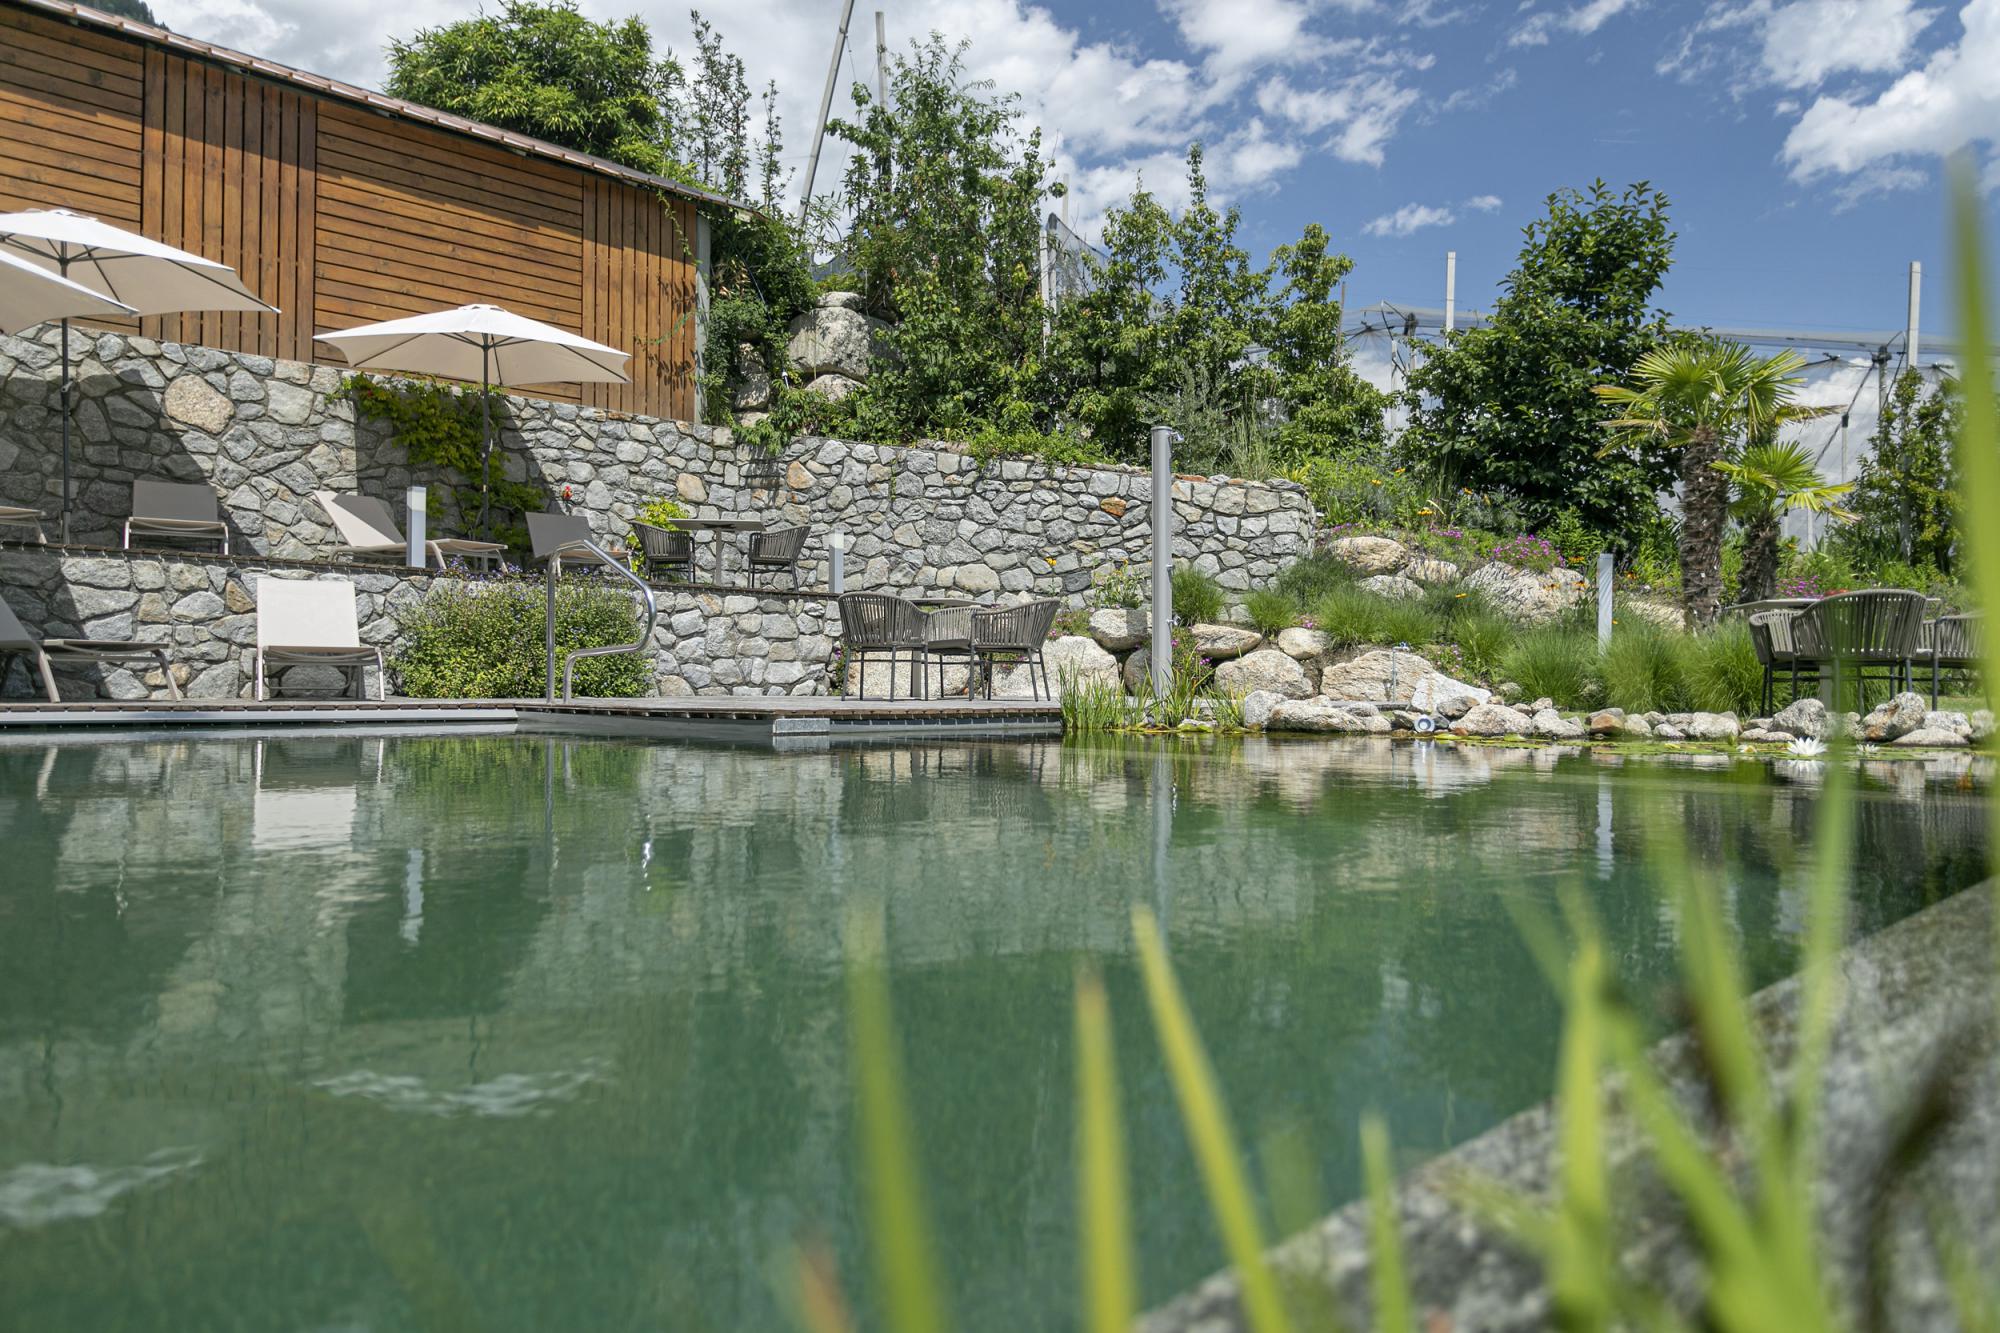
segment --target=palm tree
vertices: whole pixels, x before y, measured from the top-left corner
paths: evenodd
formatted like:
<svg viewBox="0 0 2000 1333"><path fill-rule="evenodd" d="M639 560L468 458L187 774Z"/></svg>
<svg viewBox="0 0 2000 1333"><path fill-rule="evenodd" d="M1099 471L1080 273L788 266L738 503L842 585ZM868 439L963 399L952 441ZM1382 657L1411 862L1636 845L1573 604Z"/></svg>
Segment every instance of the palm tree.
<svg viewBox="0 0 2000 1333"><path fill-rule="evenodd" d="M1765 441L1747 446L1735 460L1719 461L1713 466L1734 485L1737 497L1731 511L1743 528L1745 539L1741 594L1746 601L1770 597L1775 589L1782 515L1787 512L1823 513L1845 522L1857 516L1837 503L1837 499L1854 489L1854 483L1828 484L1819 472L1810 451L1801 443Z"/></svg>
<svg viewBox="0 0 2000 1333"><path fill-rule="evenodd" d="M1743 440L1768 436L1781 423L1824 414L1828 409L1794 404L1803 357L1789 349L1761 359L1743 345L1706 337L1687 337L1665 344L1643 355L1633 368L1631 385L1597 385L1594 392L1623 412L1603 425L1615 435L1611 449L1629 442L1647 442L1680 448L1682 524L1680 547L1683 609L1691 628L1711 623L1720 609L1722 589L1721 554L1728 513L1728 477L1714 466Z"/></svg>

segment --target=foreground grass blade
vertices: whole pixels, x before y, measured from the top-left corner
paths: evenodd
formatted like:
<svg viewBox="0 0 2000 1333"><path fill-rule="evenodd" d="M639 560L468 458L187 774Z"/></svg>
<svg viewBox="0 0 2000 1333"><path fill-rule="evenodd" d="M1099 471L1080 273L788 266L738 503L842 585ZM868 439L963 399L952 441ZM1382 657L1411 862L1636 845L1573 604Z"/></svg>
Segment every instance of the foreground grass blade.
<svg viewBox="0 0 2000 1333"><path fill-rule="evenodd" d="M1081 1278L1084 1294L1083 1327L1095 1333L1126 1333L1136 1313L1136 1285L1134 1277L1125 1158L1109 1008L1102 982L1095 972L1083 972L1076 983L1076 1058L1078 1095L1077 1166Z"/></svg>
<svg viewBox="0 0 2000 1333"><path fill-rule="evenodd" d="M1399 1218L1394 1199L1394 1177L1387 1129L1378 1115L1365 1115L1359 1129L1370 1216L1371 1248L1371 1286L1374 1303L1375 1333L1414 1333L1410 1297L1403 1264Z"/></svg>
<svg viewBox="0 0 2000 1333"><path fill-rule="evenodd" d="M823 1244L816 1243L798 1251L794 1257L796 1285L792 1295L796 1320L807 1333L852 1333L854 1325L841 1288L833 1257Z"/></svg>
<svg viewBox="0 0 2000 1333"><path fill-rule="evenodd" d="M1288 1333L1292 1324L1265 1254L1265 1240L1216 1080L1163 949L1154 915L1144 907L1135 907L1132 914L1135 941L1154 1024L1217 1227L1231 1263L1237 1271L1246 1323L1256 1333Z"/></svg>
<svg viewBox="0 0 2000 1333"><path fill-rule="evenodd" d="M1585 1333L1610 1328L1613 1312L1611 1219L1604 1153L1602 1072L1605 965L1599 942L1594 936L1585 939L1570 974L1567 1012L1558 1070L1559 1200L1549 1257L1550 1281L1557 1324L1569 1333Z"/></svg>
<svg viewBox="0 0 2000 1333"><path fill-rule="evenodd" d="M1993 630L1995 614L2000 612L2000 533L1989 519L2000 511L2000 422L1996 417L1992 369L1986 354L1992 334L1983 234L1982 200L1974 163L1963 155L1953 168L1952 230L1959 291L1960 347L1967 350L1958 367L1963 408L1957 454L1962 492L1961 513L1973 519L1958 525L1969 556L1971 582L1987 621L1980 632L1984 681L2000 680L2000 638ZM1997 785L1990 799L1989 870L2000 869L2000 789ZM2000 971L2000 873L1993 878L1996 973ZM1995 987L1995 1002L2000 1005L2000 987Z"/></svg>
<svg viewBox="0 0 2000 1333"><path fill-rule="evenodd" d="M948 1327L931 1249L931 1230L923 1204L915 1157L916 1140L905 1101L882 960L884 925L881 904L852 905L846 921L847 979L851 1057L855 1074L864 1177L876 1271L887 1327L897 1333L935 1333Z"/></svg>

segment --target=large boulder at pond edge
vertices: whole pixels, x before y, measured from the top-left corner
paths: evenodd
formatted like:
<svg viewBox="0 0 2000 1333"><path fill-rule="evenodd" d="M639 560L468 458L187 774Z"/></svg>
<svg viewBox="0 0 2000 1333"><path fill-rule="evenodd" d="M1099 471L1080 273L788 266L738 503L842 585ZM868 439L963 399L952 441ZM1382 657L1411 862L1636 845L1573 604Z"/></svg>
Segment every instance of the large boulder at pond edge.
<svg viewBox="0 0 2000 1333"><path fill-rule="evenodd" d="M1413 652L1377 649L1327 668L1322 676L1320 694L1332 699L1377 702L1408 703L1418 682L1437 671L1427 658Z"/></svg>
<svg viewBox="0 0 2000 1333"><path fill-rule="evenodd" d="M1579 723L1566 719L1554 708L1546 708L1536 712L1531 719L1534 735L1541 738L1565 741L1581 740L1586 736L1585 728Z"/></svg>
<svg viewBox="0 0 2000 1333"><path fill-rule="evenodd" d="M1862 739L1873 742L1892 742L1909 733L1924 728L1928 705L1924 697L1912 692L1904 692L1897 695L1868 714L1859 724Z"/></svg>
<svg viewBox="0 0 2000 1333"><path fill-rule="evenodd" d="M845 304L835 304L823 299L819 304L795 317L788 326L787 356L793 367L809 377L833 373L855 381L867 379L872 362L889 354L883 335L889 325Z"/></svg>
<svg viewBox="0 0 2000 1333"><path fill-rule="evenodd" d="M1487 703L1471 709L1451 726L1453 734L1476 737L1494 737L1508 735L1527 735L1533 730L1533 719L1526 714L1501 704Z"/></svg>
<svg viewBox="0 0 2000 1333"><path fill-rule="evenodd" d="M1271 691L1257 690L1246 695L1241 702L1242 724L1246 729L1261 730L1267 726L1271 713L1275 706L1286 701L1284 696Z"/></svg>
<svg viewBox="0 0 2000 1333"><path fill-rule="evenodd" d="M1277 637L1276 645L1279 650L1300 661L1313 661L1323 657L1330 647L1330 641L1327 635L1321 631L1299 627L1292 627L1281 630Z"/></svg>
<svg viewBox="0 0 2000 1333"><path fill-rule="evenodd" d="M1118 660L1089 637L1069 634L1044 645L1043 658L1048 688L1057 699L1061 697L1067 684L1121 686ZM1033 683L1028 674L1030 667L1023 665L996 673L993 690L995 698L1021 699L1034 697Z"/></svg>
<svg viewBox="0 0 2000 1333"><path fill-rule="evenodd" d="M1296 660L1281 651L1266 648L1254 651L1242 657L1222 662L1215 669L1214 678L1216 686L1229 695L1246 695L1253 692L1271 692L1293 700L1313 696L1314 690L1304 670Z"/></svg>
<svg viewBox="0 0 2000 1333"><path fill-rule="evenodd" d="M1266 726L1266 730L1345 734L1384 734L1392 729L1389 721L1372 708L1361 704L1350 704L1316 697L1302 700L1286 700L1271 707Z"/></svg>
<svg viewBox="0 0 2000 1333"><path fill-rule="evenodd" d="M1389 574L1397 572L1410 558L1410 552L1402 544L1391 539L1373 536L1352 536L1337 539L1328 546L1328 553L1364 574Z"/></svg>
<svg viewBox="0 0 2000 1333"><path fill-rule="evenodd" d="M1409 578L1393 574L1373 575L1360 581L1358 587L1377 596L1392 600L1407 601L1420 599L1423 595L1423 587Z"/></svg>
<svg viewBox="0 0 2000 1333"><path fill-rule="evenodd" d="M1585 598L1589 586L1581 574L1566 568L1555 568L1545 572L1523 569L1496 562L1481 567L1463 580L1466 589L1480 593L1499 610L1527 624L1545 624Z"/></svg>
<svg viewBox="0 0 2000 1333"><path fill-rule="evenodd" d="M1143 609L1106 608L1097 610L1090 615L1088 625L1091 638L1103 648L1112 653L1124 653L1140 647L1147 641L1149 630L1149 613Z"/></svg>
<svg viewBox="0 0 2000 1333"><path fill-rule="evenodd" d="M1795 737L1822 738L1828 735L1831 728L1829 712L1824 702L1815 697L1803 697L1795 700L1772 717L1773 729L1789 732Z"/></svg>

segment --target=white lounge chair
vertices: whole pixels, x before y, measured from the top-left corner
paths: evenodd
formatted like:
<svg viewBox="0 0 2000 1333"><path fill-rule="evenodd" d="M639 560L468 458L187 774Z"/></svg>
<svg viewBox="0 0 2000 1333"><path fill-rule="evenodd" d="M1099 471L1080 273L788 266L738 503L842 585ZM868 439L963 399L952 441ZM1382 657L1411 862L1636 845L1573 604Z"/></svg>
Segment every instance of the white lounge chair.
<svg viewBox="0 0 2000 1333"><path fill-rule="evenodd" d="M119 662L151 659L161 667L171 698L182 697L173 676L165 645L133 641L74 639L33 639L4 600L0 598L0 681L2 685L16 655L27 655L36 662L47 699L52 703L61 703L52 667L55 662Z"/></svg>
<svg viewBox="0 0 2000 1333"><path fill-rule="evenodd" d="M314 492L315 500L332 521L343 542L336 550L353 557L386 557L400 561L407 560L407 543L388 504L375 496L343 495L324 490ZM492 567L498 564L505 550L505 544L458 538L426 539L427 562L444 569L446 556L455 555Z"/></svg>
<svg viewBox="0 0 2000 1333"><path fill-rule="evenodd" d="M255 670L255 698L265 699L267 673L272 666L331 666L355 669L354 694L365 699L366 667L372 662L377 669L378 699L387 698L381 649L363 645L359 639L354 584L345 580L294 580L266 577L258 580Z"/></svg>
<svg viewBox="0 0 2000 1333"><path fill-rule="evenodd" d="M125 522L123 544L129 550L134 532L157 537L166 536L201 539L220 538L222 554L229 553L229 529L221 519L215 494L208 485L135 480L133 484L132 516Z"/></svg>
<svg viewBox="0 0 2000 1333"><path fill-rule="evenodd" d="M615 557L622 557L624 549L616 543L595 538L586 518L578 515L555 513L527 513L525 517L529 531L534 558L538 560L554 560L558 576L564 561L587 566L601 565L607 562L587 548L564 551L564 547L573 542L589 540L606 549Z"/></svg>
<svg viewBox="0 0 2000 1333"><path fill-rule="evenodd" d="M35 508L0 504L0 527L12 527L32 529L36 542L46 544L44 527L47 517L41 510Z"/></svg>

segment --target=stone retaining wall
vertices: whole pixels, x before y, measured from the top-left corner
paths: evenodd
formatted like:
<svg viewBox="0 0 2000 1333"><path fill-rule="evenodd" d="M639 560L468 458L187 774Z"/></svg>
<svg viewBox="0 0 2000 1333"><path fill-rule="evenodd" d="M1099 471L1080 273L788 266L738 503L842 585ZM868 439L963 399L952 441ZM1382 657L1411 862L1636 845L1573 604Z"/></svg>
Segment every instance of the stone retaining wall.
<svg viewBox="0 0 2000 1333"><path fill-rule="evenodd" d="M112 550L62 552L29 546L0 545L0 593L30 630L42 637L134 639L167 645L183 692L197 698L248 697L252 692L258 579L350 578L355 585L362 640L392 659L405 643L398 617L419 602L441 577L399 568L249 558L237 559ZM821 598L661 589L650 664L660 694L824 694L838 616ZM167 698L160 671L105 664L58 668L64 698ZM281 678L280 688L327 689L339 683L333 671L302 668ZM36 697L32 668L13 667L0 685L0 698Z"/></svg>
<svg viewBox="0 0 2000 1333"><path fill-rule="evenodd" d="M502 413L502 464L510 476L539 484L590 520L599 535L622 536L637 506L660 496L731 514L759 514L811 526L804 580L824 587L829 575L825 536L837 527L853 535L848 587L976 595L1059 595L1079 604L1097 571L1147 559L1151 482L1145 472L1127 468L1057 468L1016 460L982 463L947 448L900 448L815 439L798 440L782 459L735 445L731 431L512 397ZM137 476L211 483L241 552L290 558L315 557L332 538L311 492L361 490L402 506L405 485L434 478L413 474L404 450L336 393L342 374L333 368L106 333L75 338L78 393L72 454L78 511L72 530L76 541L116 544ZM1294 485L1185 477L1176 483L1176 559L1205 569L1238 594L1262 584L1310 547L1315 519L1303 489ZM0 336L0 501L57 509L61 476L55 332L35 341Z"/></svg>

